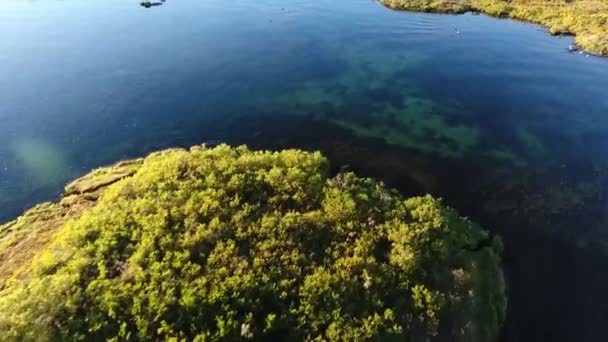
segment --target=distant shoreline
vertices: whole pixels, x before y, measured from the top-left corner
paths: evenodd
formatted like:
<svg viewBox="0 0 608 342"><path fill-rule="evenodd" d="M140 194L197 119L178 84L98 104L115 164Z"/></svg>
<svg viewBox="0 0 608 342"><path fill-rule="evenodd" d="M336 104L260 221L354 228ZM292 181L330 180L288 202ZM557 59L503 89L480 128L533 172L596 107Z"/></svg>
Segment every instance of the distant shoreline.
<svg viewBox="0 0 608 342"><path fill-rule="evenodd" d="M547 0L539 0L532 3L508 3L503 0L482 1L478 0L443 0L439 1L421 0L377 0L389 9L431 13L456 14L463 14L468 12L481 13L494 17L515 19L538 24L546 28L551 35L573 36L577 47L591 54L608 58L608 2L602 2L594 0L575 0L571 2L564 0L551 1Z"/></svg>

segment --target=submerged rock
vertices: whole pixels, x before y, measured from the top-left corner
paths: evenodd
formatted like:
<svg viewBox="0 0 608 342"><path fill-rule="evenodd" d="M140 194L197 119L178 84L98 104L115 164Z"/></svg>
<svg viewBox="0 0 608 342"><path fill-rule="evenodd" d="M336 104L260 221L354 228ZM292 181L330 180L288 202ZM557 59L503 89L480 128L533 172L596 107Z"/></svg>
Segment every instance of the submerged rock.
<svg viewBox="0 0 608 342"><path fill-rule="evenodd" d="M575 45L569 45L568 50L570 52L575 52L581 50Z"/></svg>
<svg viewBox="0 0 608 342"><path fill-rule="evenodd" d="M162 5L165 1L166 0L156 1L158 2L154 2L147 0L143 0L145 1L140 2L140 6L147 8L152 8L150 7L158 6Z"/></svg>

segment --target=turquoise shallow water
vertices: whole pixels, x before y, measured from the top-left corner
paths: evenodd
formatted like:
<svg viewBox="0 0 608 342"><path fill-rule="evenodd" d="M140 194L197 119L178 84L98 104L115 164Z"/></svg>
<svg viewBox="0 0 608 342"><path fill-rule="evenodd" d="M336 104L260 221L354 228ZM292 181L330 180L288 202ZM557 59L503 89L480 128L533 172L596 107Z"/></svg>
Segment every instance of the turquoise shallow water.
<svg viewBox="0 0 608 342"><path fill-rule="evenodd" d="M604 326L608 323L608 280L601 272L607 265L608 243L606 198L608 127L608 60L566 52L570 39L549 36L536 25L472 15L452 16L394 12L368 0L223 1L167 0L163 5L144 10L136 1L34 1L4 0L0 14L0 200L0 221L9 220L38 201L54 199L67 181L92 168L162 148L209 142L243 143L262 148L293 147L324 150L336 169L349 168L363 175L378 177L407 194L432 193L505 238L511 309L503 339L513 341L559 340L595 341L608 339Z"/></svg>

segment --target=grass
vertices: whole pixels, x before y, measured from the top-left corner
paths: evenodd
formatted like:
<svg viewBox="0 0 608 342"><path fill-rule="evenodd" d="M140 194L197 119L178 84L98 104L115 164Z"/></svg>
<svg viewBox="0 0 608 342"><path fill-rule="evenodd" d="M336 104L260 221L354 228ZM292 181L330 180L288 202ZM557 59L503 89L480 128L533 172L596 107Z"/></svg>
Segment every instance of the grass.
<svg viewBox="0 0 608 342"><path fill-rule="evenodd" d="M445 13L481 12L496 17L507 17L540 24L547 28L551 34L560 35L573 35L578 46L587 51L599 55L608 56L608 1L591 0L446 0L378 0L388 8L415 11Z"/></svg>

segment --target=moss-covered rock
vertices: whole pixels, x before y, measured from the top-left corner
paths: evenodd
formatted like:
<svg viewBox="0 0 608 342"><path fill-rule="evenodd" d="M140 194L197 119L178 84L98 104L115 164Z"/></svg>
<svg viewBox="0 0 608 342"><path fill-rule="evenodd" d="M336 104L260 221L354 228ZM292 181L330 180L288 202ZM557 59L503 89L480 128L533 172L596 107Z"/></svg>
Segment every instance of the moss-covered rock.
<svg viewBox="0 0 608 342"><path fill-rule="evenodd" d="M295 339L361 340L387 338L418 340L493 341L504 318L506 301L499 261L500 241L489 237L485 231L429 196L406 199L374 180L358 178L352 172L328 178L328 161L319 154L292 150L277 152L253 152L244 147L232 148L224 145L211 149L200 147L163 151L135 161L121 163L95 171L69 185L60 203L47 203L30 210L19 219L0 227L0 336L7 340L179 340Z"/></svg>

